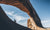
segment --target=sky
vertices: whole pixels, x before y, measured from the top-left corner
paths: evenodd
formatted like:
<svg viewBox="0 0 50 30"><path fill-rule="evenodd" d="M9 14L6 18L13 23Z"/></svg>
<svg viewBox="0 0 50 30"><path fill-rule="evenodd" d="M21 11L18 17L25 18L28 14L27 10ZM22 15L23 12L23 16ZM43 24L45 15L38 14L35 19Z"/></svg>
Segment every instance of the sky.
<svg viewBox="0 0 50 30"><path fill-rule="evenodd" d="M50 27L50 0L30 0L31 3L37 13L41 20L43 26L46 27ZM22 11L18 8L10 5L0 4L7 15L10 19L12 19L13 22L15 18L16 22L17 23L26 27L27 27L27 20L30 18L27 13L26 13Z"/></svg>
<svg viewBox="0 0 50 30"><path fill-rule="evenodd" d="M37 13L41 20L43 26L46 27L50 27L50 0L30 0L30 1L32 5L35 9Z"/></svg>

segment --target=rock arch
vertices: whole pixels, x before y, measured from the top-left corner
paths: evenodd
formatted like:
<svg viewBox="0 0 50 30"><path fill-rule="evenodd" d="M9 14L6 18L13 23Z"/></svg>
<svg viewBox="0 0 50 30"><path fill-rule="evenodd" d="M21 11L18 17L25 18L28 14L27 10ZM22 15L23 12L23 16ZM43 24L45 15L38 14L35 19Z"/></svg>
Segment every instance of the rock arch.
<svg viewBox="0 0 50 30"><path fill-rule="evenodd" d="M40 19L37 14L35 10L32 6L29 0L1 0L0 3L10 5L17 7L28 14L32 19L35 23L36 25L42 28L44 27L42 25Z"/></svg>

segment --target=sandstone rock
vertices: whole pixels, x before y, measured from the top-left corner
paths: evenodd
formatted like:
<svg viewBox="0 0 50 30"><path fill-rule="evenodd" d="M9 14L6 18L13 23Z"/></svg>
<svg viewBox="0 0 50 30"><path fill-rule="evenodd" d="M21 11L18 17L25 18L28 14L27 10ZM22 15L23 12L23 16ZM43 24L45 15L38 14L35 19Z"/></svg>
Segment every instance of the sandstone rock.
<svg viewBox="0 0 50 30"><path fill-rule="evenodd" d="M28 27L32 29L34 29L37 30L35 29L40 30L47 30L45 29L44 28L41 23L40 19L37 14L35 10L32 6L29 0L0 0L0 3L10 5L17 7L21 10L25 12L30 16L30 20L28 20Z"/></svg>
<svg viewBox="0 0 50 30"><path fill-rule="evenodd" d="M50 28L43 28L36 25L32 18L30 18L29 20L28 18L27 24L28 28L31 28L33 30L50 30Z"/></svg>

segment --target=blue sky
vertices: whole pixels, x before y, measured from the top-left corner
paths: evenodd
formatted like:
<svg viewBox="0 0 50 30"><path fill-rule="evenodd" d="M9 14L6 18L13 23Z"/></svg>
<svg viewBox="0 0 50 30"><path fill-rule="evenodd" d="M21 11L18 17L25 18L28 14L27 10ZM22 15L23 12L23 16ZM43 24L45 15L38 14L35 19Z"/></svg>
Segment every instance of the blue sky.
<svg viewBox="0 0 50 30"><path fill-rule="evenodd" d="M43 26L46 27L50 27L50 1L48 0L30 0L30 1L32 5L35 9L41 20ZM27 27L27 20L30 18L27 13L26 13L22 11L16 7L10 5L0 4L9 18L12 19L13 22L15 18L17 23Z"/></svg>
<svg viewBox="0 0 50 30"><path fill-rule="evenodd" d="M50 0L31 0L29 1L33 4L32 5L35 9L41 20L44 27L50 27Z"/></svg>

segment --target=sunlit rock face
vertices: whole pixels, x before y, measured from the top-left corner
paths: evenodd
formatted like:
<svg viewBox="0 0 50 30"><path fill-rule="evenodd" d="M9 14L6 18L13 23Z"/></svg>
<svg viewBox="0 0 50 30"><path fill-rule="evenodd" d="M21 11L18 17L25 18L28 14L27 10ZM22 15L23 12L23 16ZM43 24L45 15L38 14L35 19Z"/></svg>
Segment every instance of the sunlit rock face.
<svg viewBox="0 0 50 30"><path fill-rule="evenodd" d="M8 0L3 0L1 1L0 2L0 3L5 4L11 5L17 7L23 11L27 12L28 13L29 13L28 10L25 5L26 5L25 2L26 4L26 0L22 1L24 0L10 0L12 1Z"/></svg>
<svg viewBox="0 0 50 30"><path fill-rule="evenodd" d="M27 24L28 28L32 29L33 30L50 30L50 28L42 28L36 25L34 21L33 21L31 17L29 20L28 18Z"/></svg>

